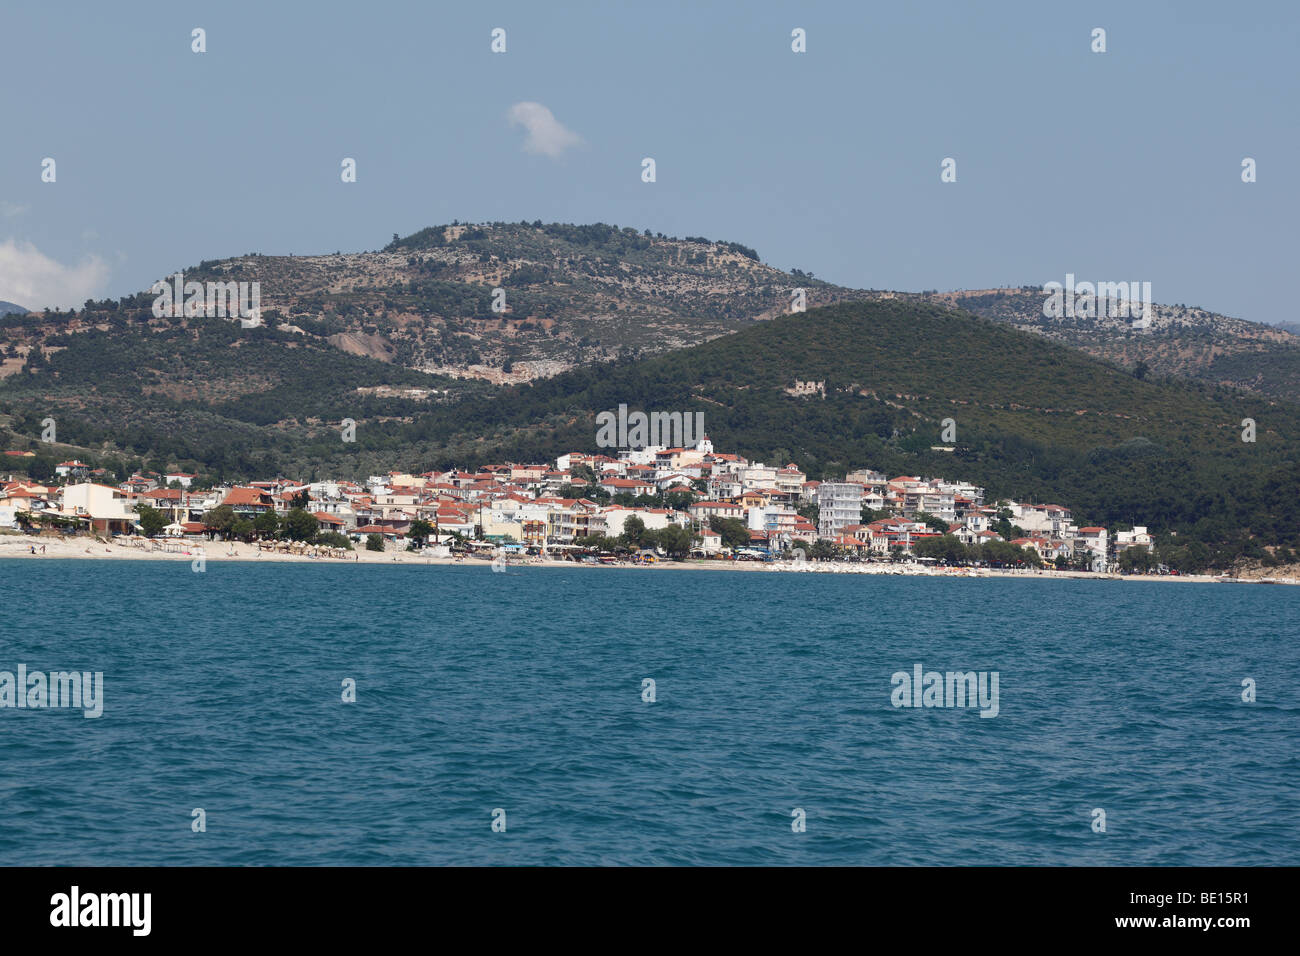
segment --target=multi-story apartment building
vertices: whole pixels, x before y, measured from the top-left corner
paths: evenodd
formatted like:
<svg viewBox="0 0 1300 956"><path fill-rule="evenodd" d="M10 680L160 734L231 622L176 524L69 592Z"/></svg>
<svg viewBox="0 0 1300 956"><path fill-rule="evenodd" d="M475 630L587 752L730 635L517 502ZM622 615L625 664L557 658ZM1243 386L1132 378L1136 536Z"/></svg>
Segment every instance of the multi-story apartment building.
<svg viewBox="0 0 1300 956"><path fill-rule="evenodd" d="M775 476L775 487L782 492L796 496L800 494L806 481L806 475L792 463L783 468L777 469Z"/></svg>
<svg viewBox="0 0 1300 956"><path fill-rule="evenodd" d="M822 482L818 488L819 525L818 530L819 538L831 540L840 535L842 529L849 525L861 523L861 502L864 490L862 484L843 482Z"/></svg>
<svg viewBox="0 0 1300 956"><path fill-rule="evenodd" d="M741 482L743 490L773 487L776 483L777 468L764 466L760 463L745 467L740 473Z"/></svg>

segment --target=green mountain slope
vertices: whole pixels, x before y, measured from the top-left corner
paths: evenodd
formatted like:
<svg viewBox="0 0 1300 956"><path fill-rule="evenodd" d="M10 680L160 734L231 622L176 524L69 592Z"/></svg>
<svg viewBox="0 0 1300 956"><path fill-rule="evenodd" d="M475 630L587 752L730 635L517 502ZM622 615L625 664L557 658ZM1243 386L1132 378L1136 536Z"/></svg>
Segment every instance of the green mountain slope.
<svg viewBox="0 0 1300 956"><path fill-rule="evenodd" d="M58 440L83 449L121 474L148 461L155 469L180 468L218 478L310 472L312 463L328 459L341 439L340 420L381 422L414 415L450 397L488 391L493 387L481 382L460 382L337 351L318 338L267 328L244 329L224 319L191 319L172 328L147 330L138 326L50 335L20 371L0 381L0 420L11 432L8 447L48 451L38 440L44 419L54 418ZM388 463L377 455L352 465L377 468Z"/></svg>
<svg viewBox="0 0 1300 956"><path fill-rule="evenodd" d="M1048 318L1043 315L1044 294L1040 287L939 293L925 297L932 301L963 309L1066 344L1126 368L1144 367L1154 374L1175 375L1241 389L1300 403L1300 340L1285 328L1237 319L1185 305L1153 304L1148 329L1134 329L1128 320L1103 318Z"/></svg>

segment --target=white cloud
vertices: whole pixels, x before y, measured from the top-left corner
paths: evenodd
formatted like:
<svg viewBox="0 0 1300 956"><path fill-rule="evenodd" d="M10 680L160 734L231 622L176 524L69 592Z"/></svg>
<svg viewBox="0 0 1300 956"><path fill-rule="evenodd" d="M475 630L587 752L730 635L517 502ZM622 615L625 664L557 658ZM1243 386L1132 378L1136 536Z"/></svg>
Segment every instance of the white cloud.
<svg viewBox="0 0 1300 956"><path fill-rule="evenodd" d="M66 266L41 253L34 245L9 239L0 244L0 300L8 300L34 310L40 310L48 306L63 308L79 308L87 299L103 295L110 269L98 256L90 256L73 266Z"/></svg>
<svg viewBox="0 0 1300 956"><path fill-rule="evenodd" d="M514 104L507 113L511 125L523 125L527 131L524 147L525 151L542 154L557 159L567 148L580 144L583 139L562 125L554 116L550 109L539 103L525 101Z"/></svg>
<svg viewBox="0 0 1300 956"><path fill-rule="evenodd" d="M15 217L26 214L31 208L29 204L23 204L15 203L5 200L0 200L0 216L8 217Z"/></svg>

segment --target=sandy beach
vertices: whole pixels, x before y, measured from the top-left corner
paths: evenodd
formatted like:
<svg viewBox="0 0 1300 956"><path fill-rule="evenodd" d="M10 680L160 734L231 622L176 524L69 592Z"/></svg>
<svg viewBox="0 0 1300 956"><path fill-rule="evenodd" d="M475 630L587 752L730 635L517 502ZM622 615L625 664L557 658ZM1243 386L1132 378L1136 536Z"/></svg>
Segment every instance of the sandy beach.
<svg viewBox="0 0 1300 956"><path fill-rule="evenodd" d="M481 557L443 557L394 549L378 552L359 547L341 557L296 554L260 549L256 545L240 542L170 541L165 550L81 537L77 538L39 535L0 534L0 558L25 558L30 560L65 559L156 560L189 562L201 554L210 563L235 561L273 563L352 564L463 565L489 567L492 562L492 554ZM577 568L596 568L619 567L646 570L668 567L693 567L720 570L762 570L766 567L759 562L695 561L678 563L666 561L648 565L638 565L628 562L611 565L589 564L551 559L510 557L507 562L511 566Z"/></svg>
<svg viewBox="0 0 1300 956"><path fill-rule="evenodd" d="M490 567L491 557L443 557L400 550L376 552L358 548L342 557L313 556L272 551L242 542L168 542L170 550L87 538L8 534L0 535L0 557L33 560L66 559L177 561L190 562L200 555L208 562L312 563L316 564L455 565ZM1300 584L1294 568L1256 569L1228 579L1217 575L1138 575L1100 574L1076 571L927 567L911 564L866 564L839 562L810 562L800 565L786 561L773 563L713 560L661 561L647 565L629 563L591 564L536 557L511 558L506 562L512 567L615 569L646 571L680 569L782 573L884 575L895 574L932 577L979 578L1112 580L1139 583L1247 583Z"/></svg>
<svg viewBox="0 0 1300 956"><path fill-rule="evenodd" d="M76 538L40 535L0 535L0 558L11 557L35 560L66 558L87 559L189 561L201 554L207 562L242 561L329 564L450 564L463 563L454 558L443 558L396 550L381 552L369 551L362 547L346 553L345 557L320 557L260 549L255 545L241 542L169 540L166 551L159 547L138 546L83 537ZM489 559L466 559L466 563L491 564ZM33 546L37 554L30 553Z"/></svg>

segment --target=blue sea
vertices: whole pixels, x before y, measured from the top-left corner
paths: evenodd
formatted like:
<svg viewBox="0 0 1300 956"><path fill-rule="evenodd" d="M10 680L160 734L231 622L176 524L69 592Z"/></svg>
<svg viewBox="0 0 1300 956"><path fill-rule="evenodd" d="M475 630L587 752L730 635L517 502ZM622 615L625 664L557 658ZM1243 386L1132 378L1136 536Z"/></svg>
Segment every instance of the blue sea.
<svg viewBox="0 0 1300 956"><path fill-rule="evenodd" d="M451 567L210 562L202 574L185 562L0 560L0 671L103 671L103 716L87 720L79 710L0 709L0 864L331 865L549 864L1250 865L1300 863L1300 589L1279 586L900 577L670 570ZM893 707L892 674L924 670L998 672L999 714L983 719L976 707ZM1242 701L1244 679L1255 681L1257 700ZM342 701L346 679L355 680L356 702ZM193 832L194 809L203 809L206 831ZM1096 809L1105 810L1105 832L1093 831Z"/></svg>

